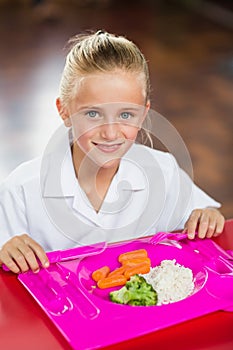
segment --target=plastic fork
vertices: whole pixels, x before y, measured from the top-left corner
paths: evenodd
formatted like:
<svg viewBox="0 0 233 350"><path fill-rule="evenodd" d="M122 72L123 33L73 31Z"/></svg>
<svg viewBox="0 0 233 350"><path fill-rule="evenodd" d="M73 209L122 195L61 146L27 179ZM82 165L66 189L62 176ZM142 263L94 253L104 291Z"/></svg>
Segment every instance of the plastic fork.
<svg viewBox="0 0 233 350"><path fill-rule="evenodd" d="M154 245L157 245L158 243L167 239L172 239L178 241L188 238L187 233L171 233L163 232L159 232L151 238L149 242L150 243Z"/></svg>
<svg viewBox="0 0 233 350"><path fill-rule="evenodd" d="M49 258L50 263L54 263L62 261L66 261L75 259L80 258L80 259L86 257L100 254L101 253L105 250L107 246L107 242L101 242L92 245L73 248L67 250L63 250L50 252L47 253L47 257Z"/></svg>

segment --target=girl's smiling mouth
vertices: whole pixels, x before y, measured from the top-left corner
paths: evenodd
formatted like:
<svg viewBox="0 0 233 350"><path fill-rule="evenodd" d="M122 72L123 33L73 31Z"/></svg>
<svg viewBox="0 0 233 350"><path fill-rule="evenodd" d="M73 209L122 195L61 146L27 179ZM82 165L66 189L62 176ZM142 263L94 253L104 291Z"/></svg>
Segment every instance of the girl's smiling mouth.
<svg viewBox="0 0 233 350"><path fill-rule="evenodd" d="M124 143L124 142L120 141L122 142L109 143L105 142L96 142L92 141L92 144L99 150L105 153L110 153L118 151Z"/></svg>

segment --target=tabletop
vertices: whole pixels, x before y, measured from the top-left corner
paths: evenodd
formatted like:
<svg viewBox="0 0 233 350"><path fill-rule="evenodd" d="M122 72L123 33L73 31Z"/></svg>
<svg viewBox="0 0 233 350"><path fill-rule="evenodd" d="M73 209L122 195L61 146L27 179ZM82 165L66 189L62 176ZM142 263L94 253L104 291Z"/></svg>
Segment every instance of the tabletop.
<svg viewBox="0 0 233 350"><path fill-rule="evenodd" d="M65 339L28 292L18 280L16 275L0 270L0 348L6 350L20 349L27 350L63 350L70 350L72 349ZM167 328L117 344L104 348L104 350L131 350L129 349L138 350L143 348L152 349L207 350L233 350L233 312L218 311ZM233 249L233 220L227 220L222 234L214 240L225 249ZM77 330L77 337L82 336ZM136 323L142 320L135 320Z"/></svg>

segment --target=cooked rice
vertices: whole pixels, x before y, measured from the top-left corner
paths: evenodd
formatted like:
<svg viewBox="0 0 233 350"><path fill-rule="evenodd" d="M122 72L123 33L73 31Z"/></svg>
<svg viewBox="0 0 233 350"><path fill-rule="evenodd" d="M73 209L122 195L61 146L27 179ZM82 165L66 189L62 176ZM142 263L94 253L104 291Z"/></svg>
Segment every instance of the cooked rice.
<svg viewBox="0 0 233 350"><path fill-rule="evenodd" d="M181 300L185 298L191 294L194 290L194 286L193 275L192 270L177 263L175 259L173 260L163 260L160 265L153 268L151 268L150 272L142 275L146 280L154 289L158 295L158 301L157 305L167 304Z"/></svg>

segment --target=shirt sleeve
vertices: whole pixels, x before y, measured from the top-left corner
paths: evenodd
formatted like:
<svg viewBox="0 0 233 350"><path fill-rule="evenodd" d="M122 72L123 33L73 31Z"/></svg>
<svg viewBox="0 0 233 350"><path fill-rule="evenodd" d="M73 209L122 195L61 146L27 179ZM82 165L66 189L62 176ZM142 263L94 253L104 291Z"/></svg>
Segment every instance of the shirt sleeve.
<svg viewBox="0 0 233 350"><path fill-rule="evenodd" d="M8 188L7 184L3 183L0 187L0 247L13 236L22 234L28 232L28 226L25 211L25 205L23 199L23 192L19 185L12 188Z"/></svg>
<svg viewBox="0 0 233 350"><path fill-rule="evenodd" d="M177 230L183 228L191 213L195 209L203 209L209 207L213 207L217 208L221 207L221 204L215 200L206 193L195 184L185 171L180 168L175 159L171 154L172 166L170 181L167 194L167 207L169 208L170 212L167 213L167 230L172 231Z"/></svg>

